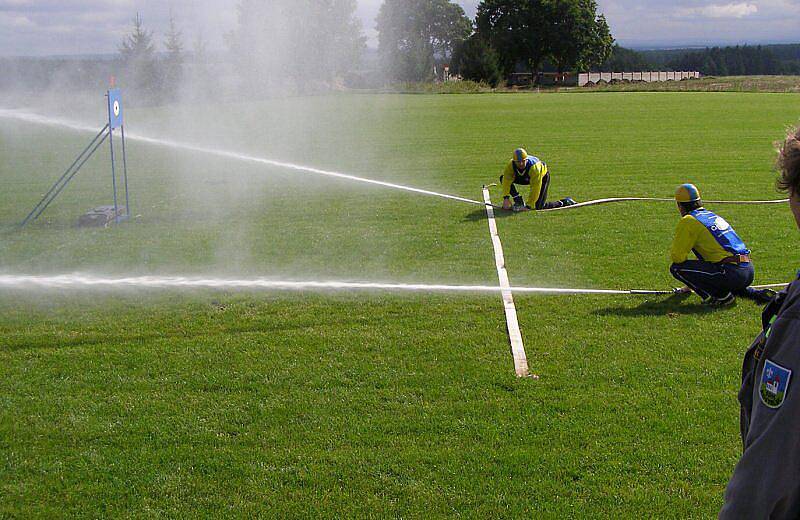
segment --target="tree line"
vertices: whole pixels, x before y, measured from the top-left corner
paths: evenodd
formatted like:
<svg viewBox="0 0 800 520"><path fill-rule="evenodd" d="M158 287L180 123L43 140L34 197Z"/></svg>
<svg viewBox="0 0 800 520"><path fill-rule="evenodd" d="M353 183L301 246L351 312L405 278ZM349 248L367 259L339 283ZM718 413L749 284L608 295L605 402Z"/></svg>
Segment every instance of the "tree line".
<svg viewBox="0 0 800 520"><path fill-rule="evenodd" d="M721 76L760 75L777 75L800 74L800 61L798 57L786 59L780 59L771 47L761 46L748 46L721 47L707 48L699 51L685 52L669 60L666 65L674 70L697 70L706 75Z"/></svg>
<svg viewBox="0 0 800 520"><path fill-rule="evenodd" d="M623 72L651 70L680 71L698 71L705 75L718 76L762 75L793 75L800 74L800 45L785 45L712 47L701 49L678 49L635 51L617 46L614 47L608 60L600 66L599 71L606 72Z"/></svg>
<svg viewBox="0 0 800 520"><path fill-rule="evenodd" d="M301 92L331 89L342 85L377 86L388 83L432 81L443 64L450 64L463 77L495 84L508 74L517 71L535 71L551 66L561 71L598 65L608 58L613 40L605 18L598 14L595 0L483 0L473 21L456 2L449 0L384 0L376 20L378 47L374 63L366 63L366 36L356 13L357 0L239 0L237 25L224 37L228 48L219 55L214 72L187 78L187 68L195 73L208 65L203 43L199 41L192 52L187 52L178 21L172 16L165 34L158 40L138 13L133 19L130 31L119 44L117 57L109 66L130 93L125 97L134 102L167 102L176 98L184 85L217 81L238 82L238 91L246 90L254 95L286 90Z"/></svg>
<svg viewBox="0 0 800 520"><path fill-rule="evenodd" d="M94 91L107 87L111 77L126 88L126 102L133 104L155 104L173 101L180 97L185 97L184 86L191 83L194 87L193 96L202 95L209 97L214 93L217 83L211 68L205 42L200 34L195 38L192 49L188 51L175 17L171 15L163 39L157 39L153 31L147 29L141 16L137 13L132 20L130 31L120 42L115 56L106 55L75 57L18 57L0 58L0 90L31 95L37 92L53 90L61 92Z"/></svg>
<svg viewBox="0 0 800 520"><path fill-rule="evenodd" d="M188 93L181 91L185 85L192 84L194 88L191 97L210 97L218 85L210 69L206 44L201 34L196 37L192 51L188 53L183 35L172 12L162 42L162 52L157 52L158 44L152 31L146 28L141 15L137 13L132 21L132 29L120 42L114 71L120 83L125 85L127 91L126 98L133 103L171 102ZM187 75L187 64L190 68Z"/></svg>
<svg viewBox="0 0 800 520"><path fill-rule="evenodd" d="M611 51L613 40L605 16L598 14L596 0L484 0L479 3L474 21L468 19L460 6L448 0L385 0L378 15L379 53L392 81L428 81L433 79L435 62L450 62L453 72L467 79L495 84L513 72L538 72L549 65L560 72L595 67L606 61Z"/></svg>
<svg viewBox="0 0 800 520"><path fill-rule="evenodd" d="M128 101L147 103L169 102L185 95L213 96L224 90L257 95L280 91L305 92L334 89L343 86L374 87L387 83L432 81L445 63L462 78L496 85L514 72L697 70L707 75L800 74L800 45L718 47L694 50L636 51L616 45L604 16L598 12L596 0L481 0L474 19L469 19L462 8L453 0L384 0L376 19L378 50L369 64L364 31L356 14L356 0L239 0L237 25L224 37L228 48L212 60L201 37L196 38L192 51L188 51L178 21L172 15L165 33L158 39L138 14L133 18L130 31L120 42L115 60L70 62L81 71L64 72L70 64L65 60L41 60L35 63L6 60L5 70L37 78L37 87L48 82L38 80L50 70L50 83L67 78L69 82L98 82L94 75L112 73L126 86ZM0 76L0 87L10 84L8 74Z"/></svg>

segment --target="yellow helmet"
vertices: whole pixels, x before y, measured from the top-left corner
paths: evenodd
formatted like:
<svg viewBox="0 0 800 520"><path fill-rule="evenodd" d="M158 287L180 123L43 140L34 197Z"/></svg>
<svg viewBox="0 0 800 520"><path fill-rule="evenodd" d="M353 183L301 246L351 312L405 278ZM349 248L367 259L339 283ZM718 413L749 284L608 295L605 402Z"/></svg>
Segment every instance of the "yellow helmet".
<svg viewBox="0 0 800 520"><path fill-rule="evenodd" d="M519 148L514 151L514 161L518 162L522 162L526 160L528 158L528 154L526 150L523 148Z"/></svg>
<svg viewBox="0 0 800 520"><path fill-rule="evenodd" d="M676 191L675 196L675 200L680 203L685 203L698 201L701 199L699 191L697 187L692 184L687 183L679 186Z"/></svg>

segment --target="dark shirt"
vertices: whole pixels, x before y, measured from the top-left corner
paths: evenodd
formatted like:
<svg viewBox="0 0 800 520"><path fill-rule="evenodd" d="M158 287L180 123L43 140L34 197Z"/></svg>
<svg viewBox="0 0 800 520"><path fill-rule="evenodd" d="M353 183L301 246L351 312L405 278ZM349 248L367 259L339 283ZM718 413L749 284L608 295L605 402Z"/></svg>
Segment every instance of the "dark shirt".
<svg viewBox="0 0 800 520"><path fill-rule="evenodd" d="M742 370L742 385L738 397L741 405L740 420L741 433L744 449L725 492L725 503L719 515L720 519L800 518L800 371L800 281L795 281L766 308L762 318L764 329L745 354Z"/></svg>

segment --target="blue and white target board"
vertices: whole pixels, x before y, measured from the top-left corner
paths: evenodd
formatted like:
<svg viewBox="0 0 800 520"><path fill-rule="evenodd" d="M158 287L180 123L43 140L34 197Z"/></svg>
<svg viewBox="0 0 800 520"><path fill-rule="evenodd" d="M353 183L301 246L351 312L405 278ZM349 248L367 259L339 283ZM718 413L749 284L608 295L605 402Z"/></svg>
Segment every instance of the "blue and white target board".
<svg viewBox="0 0 800 520"><path fill-rule="evenodd" d="M113 89L108 91L108 102L109 126L112 130L123 126L123 111L121 95L121 91L118 89Z"/></svg>

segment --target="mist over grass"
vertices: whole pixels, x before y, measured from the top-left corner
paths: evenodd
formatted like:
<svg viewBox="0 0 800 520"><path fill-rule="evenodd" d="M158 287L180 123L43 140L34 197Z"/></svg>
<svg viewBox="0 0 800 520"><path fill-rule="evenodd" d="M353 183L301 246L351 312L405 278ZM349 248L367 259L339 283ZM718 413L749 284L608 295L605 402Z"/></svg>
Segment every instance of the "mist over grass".
<svg viewBox="0 0 800 520"><path fill-rule="evenodd" d="M758 307L748 301L712 314L693 297L515 296L520 323L535 381L515 378L500 298L495 294L263 293L223 290L3 290L0 303L0 516L335 516L618 517L642 514L685 517L714 515L740 450L736 398L740 354L760 327ZM773 143L797 117L797 95L717 93L412 96L339 93L339 73L316 78L296 58L329 40L310 38L303 25L331 19L319 16L269 20L274 32L255 35L259 18L281 6L302 11L306 0L245 3L262 7L238 35L239 45L252 39L252 78L244 78L229 55L212 64L214 79L188 71L172 99L148 99L121 75L127 132L478 198L482 184L496 182L513 149L522 146L548 163L552 177L550 198L591 198L632 195L669 197L678 183L695 182L707 199L773 199ZM127 142L132 221L104 229L76 227L78 215L112 201L108 149L105 145L38 221L21 230L15 227L91 137L91 133L0 118L0 274L170 275L497 285L497 274L483 207L140 141ZM512 285L608 288L669 288L667 251L678 215L672 203L634 203L544 214L500 214L498 223ZM757 284L794 278L796 228L785 206L717 207L753 250ZM99 128L105 123L105 84L62 89L66 76L30 90L20 82L0 95L0 107L22 109Z"/></svg>
<svg viewBox="0 0 800 520"><path fill-rule="evenodd" d="M649 95L465 96L338 95L289 97L260 102L176 108L131 109L127 114L129 131L415 186L475 199L482 184L496 181L511 149L523 145L546 161L553 172L552 197L573 196L580 200L610 196L669 196L679 182L695 181L708 199L773 199L772 144L764 135L779 134L789 121L793 98L784 96L678 94L655 98ZM334 279L493 285L494 281L482 207L269 166L133 141L128 146L133 222L107 230L75 229L76 217L94 206L110 203L110 173L104 148L37 223L20 233L9 233L0 252L0 265L13 272L54 274L81 270L106 274L143 274L284 276L294 279ZM643 203L585 209L567 214L531 215L502 220L508 256L520 254L524 268L511 279L517 285L624 288L666 286L672 282L663 267L666 247L671 237L674 208L670 204ZM83 133L0 120L3 150L0 171L9 189L3 193L0 217L8 229L21 219L89 136ZM726 214L758 255L775 254L765 245L779 239L774 229L760 230L749 217L738 223L734 215L765 212L766 208L725 207ZM758 268L761 283L785 281L789 269L767 261ZM650 231L627 236L615 231L629 218ZM578 248L572 223L592 223ZM536 117L559 122L542 130L525 123ZM606 246L623 260L598 264L594 259L607 255ZM673 168L677 148L683 168ZM644 266L639 270L626 269L628 261ZM751 121L745 130L734 121ZM612 129L598 132L598 124Z"/></svg>
<svg viewBox="0 0 800 520"><path fill-rule="evenodd" d="M748 300L718 312L709 311L694 297L514 296L534 381L516 379L498 295L360 293L260 293L219 290L161 291L8 291L0 296L0 515L110 514L344 516L446 516L458 511L481 516L630 516L644 510L659 516L711 516L718 510L725 484L740 453L736 397L741 354L760 327L759 308ZM36 223L21 231L12 229L91 135L0 118L0 272L30 274L184 275L496 284L497 275L483 207L138 142L128 143L133 221L106 229L77 229L76 216L111 199L107 157L97 156ZM552 173L551 197L670 196L680 182L695 182L707 199L775 198L772 143L797 116L797 95L728 93L598 93L511 96L488 94L456 96L350 95L301 96L183 108L131 107L126 117L131 132L213 146L476 198L482 184L496 181L514 148L521 145L547 162ZM497 219L512 285L611 288L670 288L667 251L678 216L673 203L631 203L544 214L504 214ZM794 278L796 228L785 205L716 207L753 250L757 284Z"/></svg>
<svg viewBox="0 0 800 520"><path fill-rule="evenodd" d="M412 274L391 268L396 261L408 255L407 245L420 240L415 230L418 219L430 220L409 210L398 216L392 210L418 197L303 172L296 172L131 141L128 146L134 222L112 230L72 230L76 216L98 201L105 203L110 199L110 174L105 150L82 172L38 224L10 237L9 247L38 249L28 267L53 271L83 269L117 273L136 272L252 273L307 278L320 274L352 278L414 279ZM208 111L132 111L127 121L146 120L136 132L230 150L390 180L403 179L413 182L415 173L427 169L428 159L405 159L395 148L398 139L416 132L416 126L406 125L403 99L335 97L281 99L269 103L232 106L226 120ZM31 206L51 181L46 174L33 181L18 166L29 161L34 171L38 163L37 144L57 137L63 130L28 125L31 133L5 142L19 154L7 170L7 177L18 176L17 182ZM47 239L35 240L37 230L74 233L78 240L98 242L87 249L74 244L59 244L52 253ZM431 228L429 237L411 249L428 248L421 258L437 257L438 230ZM83 142L88 136L67 131L65 144L58 152ZM422 199L419 203L443 216L449 209L439 201ZM431 281L448 276L446 267L429 272L421 267L422 278ZM11 224L22 206L6 213ZM383 117L386 104L392 106L393 117ZM137 253L126 257L118 247ZM418 178L422 187L435 184ZM257 123L262 125L259 131L249 131ZM453 185L437 183L447 191ZM53 164L59 155L53 150ZM0 123L10 133L15 131Z"/></svg>

